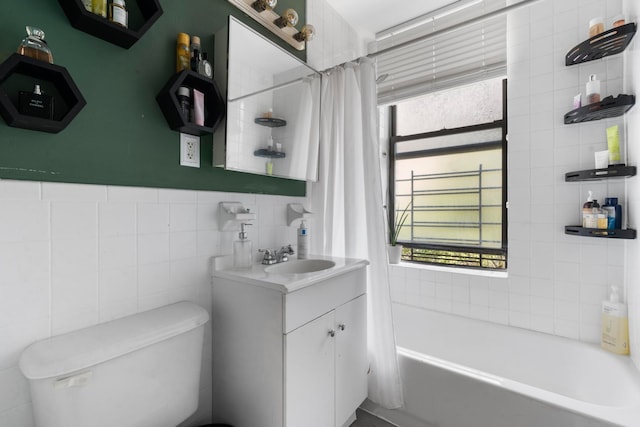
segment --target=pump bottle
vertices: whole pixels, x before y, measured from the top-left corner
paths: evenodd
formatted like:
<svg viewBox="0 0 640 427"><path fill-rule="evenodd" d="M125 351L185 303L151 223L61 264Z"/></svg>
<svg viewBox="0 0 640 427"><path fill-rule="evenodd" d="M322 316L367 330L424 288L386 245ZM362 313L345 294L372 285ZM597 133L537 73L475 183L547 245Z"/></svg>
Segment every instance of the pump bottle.
<svg viewBox="0 0 640 427"><path fill-rule="evenodd" d="M307 259L308 255L308 238L309 240L308 230L306 227L304 220L302 220L300 225L298 229L297 236L297 249L298 259Z"/></svg>
<svg viewBox="0 0 640 427"><path fill-rule="evenodd" d="M610 289L609 299L602 303L601 345L603 349L619 354L629 354L629 339L628 326L627 307L621 300L618 287L612 286Z"/></svg>
<svg viewBox="0 0 640 427"><path fill-rule="evenodd" d="M241 223L241 230L239 234L239 240L234 241L233 256L234 264L234 268L239 269L246 269L251 268L253 262L252 255L252 242L248 238L247 232L245 230L245 226L249 226L252 224L246 223Z"/></svg>

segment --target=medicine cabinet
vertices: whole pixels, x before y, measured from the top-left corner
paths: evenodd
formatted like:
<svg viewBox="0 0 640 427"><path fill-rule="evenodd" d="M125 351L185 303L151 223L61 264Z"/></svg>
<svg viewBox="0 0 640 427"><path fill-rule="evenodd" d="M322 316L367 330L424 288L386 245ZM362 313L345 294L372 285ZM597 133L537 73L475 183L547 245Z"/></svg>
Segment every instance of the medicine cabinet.
<svg viewBox="0 0 640 427"><path fill-rule="evenodd" d="M156 21L162 15L163 11L158 0L131 0L127 1L127 6L129 14L129 28L125 28L111 22L107 19L101 16L86 10L83 4L82 0L58 0L63 10L69 21L74 28L119 46L127 49L137 42Z"/></svg>
<svg viewBox="0 0 640 427"><path fill-rule="evenodd" d="M64 67L14 53L5 60L0 66L0 114L9 126L52 133L57 133L66 128L87 103L68 72ZM39 84L42 88L44 94L52 95L55 102L53 119L48 119L21 114L18 109L18 91L17 87L24 91L32 91L35 84Z"/></svg>
<svg viewBox="0 0 640 427"><path fill-rule="evenodd" d="M215 34L214 77L226 102L227 115L214 134L213 161L215 166L248 173L300 180L316 181L318 169L320 86L321 78L319 73L288 52L230 15L227 26Z"/></svg>
<svg viewBox="0 0 640 427"><path fill-rule="evenodd" d="M630 23L609 30L588 39L570 50L565 57L565 65L570 66L600 59L623 52L629 44L636 32L637 27L635 23ZM620 94L616 97L608 96L599 102L587 105L573 110L565 114L564 123L568 125L622 116L635 105L635 95ZM631 177L636 175L636 166L618 165L612 165L607 168L582 170L565 173L565 182L578 182ZM567 225L564 233L568 235L625 239L636 239L636 229L609 229L587 228L581 226Z"/></svg>

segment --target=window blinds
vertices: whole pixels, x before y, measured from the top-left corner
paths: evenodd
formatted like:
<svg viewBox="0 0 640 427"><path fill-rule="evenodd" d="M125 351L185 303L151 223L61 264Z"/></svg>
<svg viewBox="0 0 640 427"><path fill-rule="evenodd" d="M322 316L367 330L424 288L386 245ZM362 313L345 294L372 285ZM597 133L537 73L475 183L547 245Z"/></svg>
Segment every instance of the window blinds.
<svg viewBox="0 0 640 427"><path fill-rule="evenodd" d="M379 81L378 85L378 104L383 105L431 92L506 74L506 13L495 16L450 32L379 54L377 60ZM505 7L505 0L473 0L456 2L450 6L397 27L383 34L378 34L375 44L375 51L383 50L455 25Z"/></svg>

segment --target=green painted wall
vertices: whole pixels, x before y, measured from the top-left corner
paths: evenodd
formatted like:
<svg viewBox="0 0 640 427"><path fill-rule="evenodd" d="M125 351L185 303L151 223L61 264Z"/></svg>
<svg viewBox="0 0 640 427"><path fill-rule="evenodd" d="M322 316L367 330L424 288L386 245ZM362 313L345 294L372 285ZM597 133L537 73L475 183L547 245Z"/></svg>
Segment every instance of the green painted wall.
<svg viewBox="0 0 640 427"><path fill-rule="evenodd" d="M225 0L160 0L164 14L139 41L127 50L72 28L57 0L3 1L0 7L0 62L13 53L25 35L25 25L37 26L44 30L56 64L66 67L88 103L66 129L57 134L52 134L9 127L0 119L0 178L63 182L260 193L304 196L305 182L227 171L212 167L212 135L201 137L201 169L179 166L179 133L169 128L155 99L156 95L175 71L175 46L177 32L201 36L203 50L213 54L213 34L226 24L228 15L233 14L300 58L305 60L305 52L299 54ZM300 13L300 21L305 23L304 0L281 0L276 8L277 12L291 6Z"/></svg>

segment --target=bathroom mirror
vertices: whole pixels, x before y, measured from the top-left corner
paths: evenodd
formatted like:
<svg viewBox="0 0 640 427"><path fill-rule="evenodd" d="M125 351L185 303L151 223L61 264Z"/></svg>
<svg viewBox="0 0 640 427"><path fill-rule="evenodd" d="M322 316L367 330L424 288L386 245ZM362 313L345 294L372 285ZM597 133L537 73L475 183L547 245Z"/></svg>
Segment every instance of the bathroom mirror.
<svg viewBox="0 0 640 427"><path fill-rule="evenodd" d="M214 77L227 103L227 112L225 120L217 129L214 135L213 161L215 166L238 171L301 180L317 181L318 148L319 142L320 74L306 64L230 15L227 27L215 33L215 50Z"/></svg>

